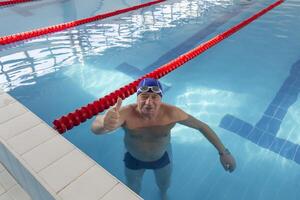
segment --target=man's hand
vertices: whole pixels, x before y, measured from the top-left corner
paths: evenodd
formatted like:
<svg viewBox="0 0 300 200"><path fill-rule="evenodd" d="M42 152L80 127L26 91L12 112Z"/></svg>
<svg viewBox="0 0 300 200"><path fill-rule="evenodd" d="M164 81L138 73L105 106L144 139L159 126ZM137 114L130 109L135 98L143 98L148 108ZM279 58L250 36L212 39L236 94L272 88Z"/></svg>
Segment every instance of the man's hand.
<svg viewBox="0 0 300 200"><path fill-rule="evenodd" d="M235 159L234 158L231 154L228 149L224 149L226 150L222 152L220 152L220 161L226 171L233 172L236 167Z"/></svg>
<svg viewBox="0 0 300 200"><path fill-rule="evenodd" d="M122 99L120 98L118 98L116 105L107 111L105 115L104 114L103 123L104 129L109 130L113 130L119 127L120 116L119 111L122 103Z"/></svg>

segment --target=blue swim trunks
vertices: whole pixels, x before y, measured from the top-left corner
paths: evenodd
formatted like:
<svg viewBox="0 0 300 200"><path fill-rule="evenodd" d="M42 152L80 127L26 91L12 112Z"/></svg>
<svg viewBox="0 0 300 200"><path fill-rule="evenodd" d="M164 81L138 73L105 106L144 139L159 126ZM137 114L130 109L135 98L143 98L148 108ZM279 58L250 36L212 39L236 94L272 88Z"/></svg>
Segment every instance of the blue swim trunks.
<svg viewBox="0 0 300 200"><path fill-rule="evenodd" d="M145 161L141 161L135 158L128 152L126 152L124 158L125 166L130 169L134 170L145 169L159 169L164 167L170 163L170 161L168 153L166 151L164 154L161 158L155 161L151 161L147 162Z"/></svg>

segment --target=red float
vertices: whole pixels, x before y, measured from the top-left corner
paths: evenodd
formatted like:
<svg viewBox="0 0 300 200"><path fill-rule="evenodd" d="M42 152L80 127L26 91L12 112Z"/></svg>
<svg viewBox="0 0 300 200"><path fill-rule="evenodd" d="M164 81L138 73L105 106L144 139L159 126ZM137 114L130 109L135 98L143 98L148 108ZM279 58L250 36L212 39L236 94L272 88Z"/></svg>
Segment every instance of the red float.
<svg viewBox="0 0 300 200"><path fill-rule="evenodd" d="M11 0L7 1L2 1L0 2L0 6L5 6L14 4L25 3L25 2L34 1L32 0Z"/></svg>
<svg viewBox="0 0 300 200"><path fill-rule="evenodd" d="M26 32L14 34L13 35L0 37L0 45L4 45L20 41L39 36L44 35L50 33L56 32L80 25L82 24L91 22L117 15L127 12L139 9L145 7L149 6L166 1L167 0L156 0L154 1L134 6L128 8L122 9L108 13L102 14L87 18L78 20L71 22L64 23L53 26L38 29ZM21 0L12 0L14 1L10 1L0 2L1 6L1 3L19 1L23 1Z"/></svg>

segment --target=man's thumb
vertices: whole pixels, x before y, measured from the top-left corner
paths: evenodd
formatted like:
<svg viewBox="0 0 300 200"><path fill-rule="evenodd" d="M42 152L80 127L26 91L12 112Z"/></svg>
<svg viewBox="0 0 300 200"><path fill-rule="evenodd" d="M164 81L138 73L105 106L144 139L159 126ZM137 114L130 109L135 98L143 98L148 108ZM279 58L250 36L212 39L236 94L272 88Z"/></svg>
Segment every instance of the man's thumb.
<svg viewBox="0 0 300 200"><path fill-rule="evenodd" d="M115 111L119 111L120 108L122 104L122 99L120 97L117 99L117 103L115 105Z"/></svg>

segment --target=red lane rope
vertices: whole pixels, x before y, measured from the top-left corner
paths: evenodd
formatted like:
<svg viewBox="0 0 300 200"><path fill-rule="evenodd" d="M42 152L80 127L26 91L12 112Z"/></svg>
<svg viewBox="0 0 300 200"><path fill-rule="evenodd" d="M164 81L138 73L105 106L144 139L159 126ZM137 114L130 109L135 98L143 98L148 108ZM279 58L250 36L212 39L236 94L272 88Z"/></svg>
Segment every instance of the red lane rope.
<svg viewBox="0 0 300 200"><path fill-rule="evenodd" d="M2 1L0 2L0 6L5 6L15 4L23 3L31 1L34 1L32 0L10 0L6 1Z"/></svg>
<svg viewBox="0 0 300 200"><path fill-rule="evenodd" d="M61 134L68 130L72 129L74 126L78 126L81 123L114 105L119 97L124 99L136 92L136 88L138 84L143 78L148 77L159 79L177 68L181 66L185 63L199 55L236 32L267 12L284 2L284 0L279 0L256 14L238 24L234 26L228 30L203 43L197 47L186 53L180 56L166 64L130 83L101 98L66 115L60 118L53 121L54 128Z"/></svg>
<svg viewBox="0 0 300 200"><path fill-rule="evenodd" d="M142 4L141 4L127 8L118 10L111 12L106 13L97 15L92 17L82 19L70 22L60 24L52 26L42 28L33 30L31 31L19 33L7 36L1 37L0 38L0 45L4 45L12 43L19 41L24 40L43 35L51 33L60 31L77 26L87 23L93 22L94 21L103 19L117 15L127 12L135 10L155 4L166 1L167 0L157 0L150 2Z"/></svg>

